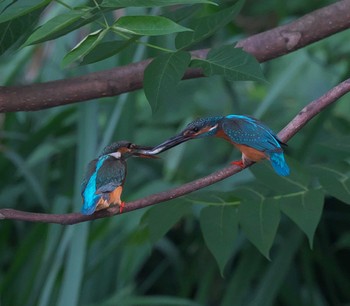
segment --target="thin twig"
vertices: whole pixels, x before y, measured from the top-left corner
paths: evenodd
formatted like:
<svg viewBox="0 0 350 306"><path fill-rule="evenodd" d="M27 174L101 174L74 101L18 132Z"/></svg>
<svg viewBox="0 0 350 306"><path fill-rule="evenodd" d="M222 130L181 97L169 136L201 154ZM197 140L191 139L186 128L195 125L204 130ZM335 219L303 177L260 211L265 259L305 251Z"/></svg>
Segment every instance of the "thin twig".
<svg viewBox="0 0 350 306"><path fill-rule="evenodd" d="M127 212L139 209L159 203L168 201L190 193L220 181L233 175L243 170L236 166L229 166L204 177L170 190L148 196L144 198L127 203L123 212ZM348 79L336 86L319 98L311 102L298 113L294 118L278 135L283 142L287 142L291 138L314 117L325 108L336 101L341 97L350 91L350 79ZM67 224L74 224L86 221L112 216L119 213L118 207L109 208L111 209L99 211L89 216L83 215L79 213L61 214L54 214L34 213L11 209L0 209L0 219L9 219L36 222Z"/></svg>

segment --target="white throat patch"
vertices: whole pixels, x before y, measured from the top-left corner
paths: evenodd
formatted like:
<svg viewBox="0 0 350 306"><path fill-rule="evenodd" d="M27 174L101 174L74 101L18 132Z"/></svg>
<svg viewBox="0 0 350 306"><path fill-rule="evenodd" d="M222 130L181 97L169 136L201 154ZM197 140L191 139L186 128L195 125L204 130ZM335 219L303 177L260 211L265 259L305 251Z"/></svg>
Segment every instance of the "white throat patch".
<svg viewBox="0 0 350 306"><path fill-rule="evenodd" d="M208 130L211 131L217 128L218 126L218 124L215 125Z"/></svg>
<svg viewBox="0 0 350 306"><path fill-rule="evenodd" d="M116 152L112 153L108 154L108 155L113 157L117 159L120 159L121 157L121 153L119 152Z"/></svg>

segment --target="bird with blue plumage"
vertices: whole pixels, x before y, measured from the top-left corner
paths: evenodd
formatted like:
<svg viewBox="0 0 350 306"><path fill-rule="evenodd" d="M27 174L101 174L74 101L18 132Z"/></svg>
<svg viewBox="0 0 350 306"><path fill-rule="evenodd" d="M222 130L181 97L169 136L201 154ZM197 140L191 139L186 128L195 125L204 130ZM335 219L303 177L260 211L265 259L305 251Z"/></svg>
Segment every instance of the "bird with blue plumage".
<svg viewBox="0 0 350 306"><path fill-rule="evenodd" d="M133 156L148 158L152 158L153 155L150 147L140 146L134 144L127 141L119 141L105 147L100 156L89 163L87 167L86 173L81 185L81 192L83 199L83 205L81 211L83 214L90 215L96 211L109 208L112 205L118 205L121 213L125 205L121 198L122 192L127 173L127 158Z"/></svg>
<svg viewBox="0 0 350 306"><path fill-rule="evenodd" d="M184 130L177 135L168 139L154 148L153 152L158 154L184 142L193 139L212 136L222 138L229 142L241 151L242 155L242 159L232 163L241 167L245 167L250 162L257 162L263 159L268 159L276 173L282 176L289 176L290 170L285 160L282 146L285 145L270 128L258 120L252 117L243 115L228 115L226 116L220 116L200 118L188 124Z"/></svg>

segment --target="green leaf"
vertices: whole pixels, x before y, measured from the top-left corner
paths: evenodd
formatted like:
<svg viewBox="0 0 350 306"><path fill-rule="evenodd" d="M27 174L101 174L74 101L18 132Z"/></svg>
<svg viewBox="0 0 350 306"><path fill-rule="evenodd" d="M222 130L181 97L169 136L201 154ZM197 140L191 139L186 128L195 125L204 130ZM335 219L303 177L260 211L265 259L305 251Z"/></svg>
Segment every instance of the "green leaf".
<svg viewBox="0 0 350 306"><path fill-rule="evenodd" d="M68 65L77 60L82 58L98 45L99 42L101 41L108 31L109 30L103 30L101 29L97 31L88 35L80 42L69 52L66 54L62 61L62 66L64 67Z"/></svg>
<svg viewBox="0 0 350 306"><path fill-rule="evenodd" d="M350 173L350 166L346 162L336 165L332 165L332 167L325 165L321 165L313 166L312 169L317 175L319 179L321 184L329 194L343 202L350 205L350 176L344 173Z"/></svg>
<svg viewBox="0 0 350 306"><path fill-rule="evenodd" d="M31 13L48 5L51 1L52 0L27 0L23 1L15 1L4 10L0 15L0 23L3 23Z"/></svg>
<svg viewBox="0 0 350 306"><path fill-rule="evenodd" d="M243 6L244 0L240 0L231 7L222 10L216 13L200 18L189 24L189 27L193 29L193 32L187 33L181 33L177 35L176 40L176 47L179 49L185 48L195 44L214 34L217 30L221 28L230 22L232 22L233 18L237 15Z"/></svg>
<svg viewBox="0 0 350 306"><path fill-rule="evenodd" d="M101 4L101 7L111 7L115 8L130 7L155 7L168 6L182 4L190 5L195 4L211 4L216 5L216 3L211 1L203 0L103 0Z"/></svg>
<svg viewBox="0 0 350 306"><path fill-rule="evenodd" d="M320 190L310 190L303 193L294 196L282 197L280 201L280 207L281 211L289 217L292 221L296 223L301 230L307 235L311 249L313 245L313 237L322 214L324 202L324 193Z"/></svg>
<svg viewBox="0 0 350 306"><path fill-rule="evenodd" d="M95 47L86 55L85 55L80 64L81 65L85 65L104 60L117 54L121 51L129 46L134 40L135 39L130 39L126 41L112 41L104 42L100 43Z"/></svg>
<svg viewBox="0 0 350 306"><path fill-rule="evenodd" d="M208 54L207 59L193 59L191 63L191 67L197 67L202 68L206 76L220 75L231 81L247 80L258 81L264 81L265 79L259 63L253 56L240 49L236 48L233 46L225 46L213 49Z"/></svg>
<svg viewBox="0 0 350 306"><path fill-rule="evenodd" d="M178 24L167 18L159 16L126 16L120 18L114 23L113 28L118 31L134 35L143 35L152 36L165 35L173 33L181 32L186 31L191 31L191 29L186 28Z"/></svg>
<svg viewBox="0 0 350 306"><path fill-rule="evenodd" d="M190 6L181 6L175 9L170 9L162 13L162 16L166 17L176 22L179 22L188 19L188 20L200 11L201 7L199 6L194 5Z"/></svg>
<svg viewBox="0 0 350 306"><path fill-rule="evenodd" d="M310 179L309 175L306 173L304 168L294 161L287 159L288 163L291 169L291 174L288 176L280 176L276 174L271 166L268 161L260 162L252 166L250 169L256 178L263 184L280 194L285 194L308 190L308 186Z"/></svg>
<svg viewBox="0 0 350 306"><path fill-rule="evenodd" d="M4 23L0 23L0 55L12 47L13 48L17 47L30 35L38 20L42 10L37 10L33 12L26 15Z"/></svg>
<svg viewBox="0 0 350 306"><path fill-rule="evenodd" d="M239 222L243 231L251 242L252 242L265 257L269 259L269 251L272 245L277 232L280 219L280 213L278 205L278 200L265 198L262 196L257 196L255 200L251 199L247 199L243 200L239 208Z"/></svg>
<svg viewBox="0 0 350 306"><path fill-rule="evenodd" d="M209 206L202 209L200 216L200 224L204 239L209 249L214 256L218 264L222 276L223 276L225 267L232 254L234 243L238 233L238 226L237 207L227 206L225 204L220 206Z"/></svg>
<svg viewBox="0 0 350 306"><path fill-rule="evenodd" d="M32 35L28 38L24 45L25 46L42 42L57 38L66 34L90 22L94 19L96 19L100 16L89 14L93 11L85 10L72 10L67 13L59 15L51 19L34 31Z"/></svg>
<svg viewBox="0 0 350 306"><path fill-rule="evenodd" d="M244 185L238 188L237 188L233 191L234 195L242 201L246 199L257 201L260 201L262 197L263 199L268 197L271 193L270 189L269 189L262 185L257 183L258 182L250 182L249 185Z"/></svg>
<svg viewBox="0 0 350 306"><path fill-rule="evenodd" d="M190 53L182 51L165 54L154 59L146 68L144 74L144 88L145 94L151 106L153 111L156 111L161 103L166 101L170 95L175 94L175 88L182 78L188 66L191 57Z"/></svg>
<svg viewBox="0 0 350 306"><path fill-rule="evenodd" d="M148 228L151 242L155 243L157 241L167 233L170 228L182 218L182 217L190 212L190 204L180 200L174 200L169 203L156 206L149 209L144 215L141 222L145 224Z"/></svg>

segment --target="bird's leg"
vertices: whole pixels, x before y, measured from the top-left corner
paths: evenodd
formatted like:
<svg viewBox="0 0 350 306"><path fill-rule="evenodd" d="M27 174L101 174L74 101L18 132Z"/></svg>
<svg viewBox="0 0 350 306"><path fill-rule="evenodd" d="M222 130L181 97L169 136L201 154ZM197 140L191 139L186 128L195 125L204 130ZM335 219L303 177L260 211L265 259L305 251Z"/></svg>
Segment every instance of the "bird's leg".
<svg viewBox="0 0 350 306"><path fill-rule="evenodd" d="M242 159L243 165L244 167L252 161L252 160L247 157L243 152L242 154Z"/></svg>
<svg viewBox="0 0 350 306"><path fill-rule="evenodd" d="M242 168L246 168L244 167L250 162L252 161L250 159L246 157L246 155L242 153L242 159L240 160L231 162L232 165L234 165L238 166Z"/></svg>
<svg viewBox="0 0 350 306"><path fill-rule="evenodd" d="M239 167L244 168L244 165L242 160L238 160L236 161L232 161L231 164L234 165L238 166Z"/></svg>
<svg viewBox="0 0 350 306"><path fill-rule="evenodd" d="M109 206L108 200L104 198L106 197L102 196L99 200L96 206L96 211L97 211L108 208Z"/></svg>
<svg viewBox="0 0 350 306"><path fill-rule="evenodd" d="M123 211L125 207L125 202L123 201L121 201L119 205L119 213L121 214Z"/></svg>

